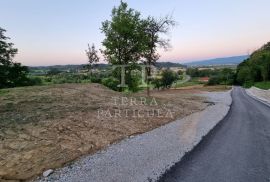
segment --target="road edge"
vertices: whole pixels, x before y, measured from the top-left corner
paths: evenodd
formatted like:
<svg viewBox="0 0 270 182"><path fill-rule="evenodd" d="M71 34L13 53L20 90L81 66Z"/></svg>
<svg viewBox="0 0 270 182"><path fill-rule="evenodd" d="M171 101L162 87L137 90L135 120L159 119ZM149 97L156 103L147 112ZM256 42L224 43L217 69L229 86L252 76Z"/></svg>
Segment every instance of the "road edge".
<svg viewBox="0 0 270 182"><path fill-rule="evenodd" d="M231 100L228 106L229 106L229 108L226 114L218 121L216 125L215 125L204 135L201 138L194 146L181 157L181 159L169 168L161 175L159 177L156 181L158 182L162 181L163 176L170 172L169 171L177 166L177 164L181 163L183 160L187 159L190 154L199 146L201 145L204 140L212 135L216 129L222 126L223 122L224 121L227 116L228 118L228 116L231 111L232 105L234 101L233 102L232 96L232 92L234 88L233 86L231 90L230 89L230 94Z"/></svg>
<svg viewBox="0 0 270 182"><path fill-rule="evenodd" d="M270 102L257 96L249 91L248 89L244 89L246 94L257 101L258 101L264 104L269 107L270 107Z"/></svg>

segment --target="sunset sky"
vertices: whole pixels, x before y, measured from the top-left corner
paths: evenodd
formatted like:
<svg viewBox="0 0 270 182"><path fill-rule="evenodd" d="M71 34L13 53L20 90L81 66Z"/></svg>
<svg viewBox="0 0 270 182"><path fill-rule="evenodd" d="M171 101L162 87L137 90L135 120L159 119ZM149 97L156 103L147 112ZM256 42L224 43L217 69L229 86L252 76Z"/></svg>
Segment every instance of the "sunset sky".
<svg viewBox="0 0 270 182"><path fill-rule="evenodd" d="M253 51L270 40L270 0L264 0L188 0L126 0L130 7L135 9L141 12L143 17L150 15L158 17L163 16L171 13L179 25L170 32L169 36L171 40L172 48L169 52L160 52L162 56L160 61L187 62L212 58L245 55ZM24 64L33 66L42 65L71 64L81 64L86 63L87 59L84 52L88 43L94 43L98 48L102 48L101 43L104 37L100 30L101 22L110 18L112 8L119 5L120 0L0 0L0 27L7 30L7 35L19 50L15 60Z"/></svg>

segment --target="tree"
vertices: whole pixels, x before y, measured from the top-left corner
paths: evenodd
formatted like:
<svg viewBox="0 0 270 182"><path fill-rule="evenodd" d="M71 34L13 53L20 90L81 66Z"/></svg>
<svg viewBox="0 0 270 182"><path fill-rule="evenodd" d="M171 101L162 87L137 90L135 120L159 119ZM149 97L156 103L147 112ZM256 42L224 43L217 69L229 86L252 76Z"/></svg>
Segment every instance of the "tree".
<svg viewBox="0 0 270 182"><path fill-rule="evenodd" d="M28 85L29 83L29 79L27 78L28 68L25 66L23 66L19 63L17 63L13 62L13 58L14 58L18 51L17 49L13 47L14 44L6 41L11 38L5 36L4 33L7 31L0 27L0 88L11 87Z"/></svg>
<svg viewBox="0 0 270 182"><path fill-rule="evenodd" d="M132 87L131 70L137 67L141 54L143 48L142 33L143 30L139 12L134 10L135 9L128 8L128 5L122 1L119 6L113 8L111 16L111 21L107 20L102 23L101 31L105 34L105 38L102 43L105 48L102 52L106 60L110 63L114 65L130 65L125 70L125 76L126 82L128 86ZM121 70L116 68L115 76L120 80L121 78L120 74Z"/></svg>
<svg viewBox="0 0 270 182"><path fill-rule="evenodd" d="M88 43L88 50L85 51L88 58L88 63L86 67L87 67L90 72L91 77L92 75L92 69L94 68L95 64L99 62L98 52L95 48L95 46L93 43L91 47L90 46Z"/></svg>
<svg viewBox="0 0 270 182"><path fill-rule="evenodd" d="M254 82L269 81L270 79L270 42L269 42L263 46L259 49L253 52L248 59L238 65L237 69L237 73L236 80L240 85L251 86Z"/></svg>
<svg viewBox="0 0 270 182"><path fill-rule="evenodd" d="M252 76L250 67L246 66L242 66L242 68L238 71L237 76L237 78L236 78L238 82L238 83L245 84L253 83L254 81L253 77Z"/></svg>
<svg viewBox="0 0 270 182"><path fill-rule="evenodd" d="M144 43L146 47L145 48L143 53L143 57L146 59L142 62L149 67L146 68L147 76L148 77L152 76L151 75L151 65L154 65L159 58L160 56L157 52L157 48L160 47L166 50L169 48L170 44L169 45L170 40L168 39L163 39L161 38L161 34L166 34L169 32L170 28L176 25L176 22L169 16L167 16L163 18L157 19L153 17L149 16L146 20L143 20L144 34ZM148 86L147 91L147 95L150 96L150 89ZM147 82L149 86L149 79L147 79Z"/></svg>

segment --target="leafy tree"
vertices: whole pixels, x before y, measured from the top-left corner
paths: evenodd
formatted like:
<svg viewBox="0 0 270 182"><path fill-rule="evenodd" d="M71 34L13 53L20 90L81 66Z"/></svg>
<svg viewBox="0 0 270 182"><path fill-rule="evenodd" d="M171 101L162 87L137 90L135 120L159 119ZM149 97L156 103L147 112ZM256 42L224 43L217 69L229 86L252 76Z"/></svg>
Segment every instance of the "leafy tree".
<svg viewBox="0 0 270 182"><path fill-rule="evenodd" d="M251 70L248 66L244 66L238 71L237 75L237 79L238 83L245 84L245 83L249 83L254 81L253 78L251 74Z"/></svg>
<svg viewBox="0 0 270 182"><path fill-rule="evenodd" d="M142 34L143 29L140 17L140 13L128 7L127 3L121 1L119 6L113 8L111 16L111 20L107 20L102 23L101 31L105 34L105 38L102 43L105 48L102 52L106 60L110 63L114 65L130 65L125 69L126 77L125 75L127 85L132 87L131 70L136 67L140 58L143 47ZM116 73L114 73L120 81L121 78L120 73L120 69L116 69Z"/></svg>
<svg viewBox="0 0 270 182"><path fill-rule="evenodd" d="M92 75L92 69L94 68L95 64L97 64L99 62L99 58L97 52L99 52L95 49L95 45L93 43L91 47L90 46L88 43L88 50L86 50L86 54L88 58L88 64L86 66L90 72L91 77Z"/></svg>
<svg viewBox="0 0 270 182"><path fill-rule="evenodd" d="M136 82L137 79L131 76L131 70L137 68L139 60L143 60L143 64L148 65L146 72L148 77L152 76L151 75L151 65L154 65L160 56L157 52L157 48L160 47L166 49L169 47L169 39L161 39L161 34L166 34L171 27L175 25L175 21L171 17L167 16L163 18L159 19L151 17L144 19L140 18L140 13L128 7L127 3L122 2L118 7L113 8L111 17L113 18L110 21L108 20L102 23L101 31L105 34L105 38L102 44L106 49L102 51L106 60L110 63L114 65L129 65L129 67L126 67L126 82L130 88L134 89L134 81ZM120 69L117 69L117 74L116 75L120 80ZM148 87L148 95L151 93Z"/></svg>
<svg viewBox="0 0 270 182"><path fill-rule="evenodd" d="M23 66L19 63L17 63L13 62L13 58L14 58L18 51L17 49L13 47L14 44L6 41L11 38L5 36L3 33L7 31L1 28L0 29L0 88L11 87L28 85L29 83L29 79L27 78L28 68L25 66Z"/></svg>

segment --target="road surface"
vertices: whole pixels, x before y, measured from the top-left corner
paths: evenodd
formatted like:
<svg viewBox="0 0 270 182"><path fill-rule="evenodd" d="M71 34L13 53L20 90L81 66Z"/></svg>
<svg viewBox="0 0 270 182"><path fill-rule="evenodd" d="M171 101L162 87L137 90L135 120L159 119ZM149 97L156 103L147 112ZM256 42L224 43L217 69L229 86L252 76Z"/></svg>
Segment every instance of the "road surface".
<svg viewBox="0 0 270 182"><path fill-rule="evenodd" d="M160 180L160 182L270 182L270 108L248 96L243 89L236 86L232 93L233 103L231 109L228 114L202 141L193 151L188 154L178 163L165 174Z"/></svg>

